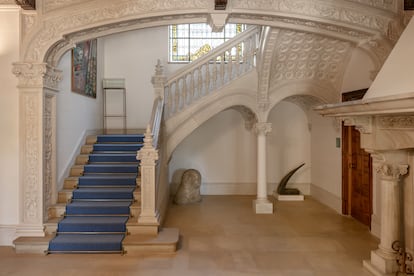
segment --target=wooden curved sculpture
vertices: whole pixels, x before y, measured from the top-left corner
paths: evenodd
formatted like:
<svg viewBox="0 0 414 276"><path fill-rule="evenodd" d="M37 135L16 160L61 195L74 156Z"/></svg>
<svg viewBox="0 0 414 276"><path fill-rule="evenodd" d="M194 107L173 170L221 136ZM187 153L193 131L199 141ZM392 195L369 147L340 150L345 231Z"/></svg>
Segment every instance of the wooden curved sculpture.
<svg viewBox="0 0 414 276"><path fill-rule="evenodd" d="M277 193L280 195L299 195L300 193L300 191L298 189L294 188L286 188L286 186L289 180L293 174L303 166L306 164L304 163L301 164L301 165L292 170L283 177L277 189Z"/></svg>

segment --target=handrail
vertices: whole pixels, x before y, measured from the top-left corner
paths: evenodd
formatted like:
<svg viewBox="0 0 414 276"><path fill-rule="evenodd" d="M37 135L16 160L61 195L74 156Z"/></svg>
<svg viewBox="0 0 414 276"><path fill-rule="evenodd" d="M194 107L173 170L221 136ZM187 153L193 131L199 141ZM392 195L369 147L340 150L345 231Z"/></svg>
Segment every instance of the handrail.
<svg viewBox="0 0 414 276"><path fill-rule="evenodd" d="M191 66L186 66L178 70L168 78L166 85L170 84L172 82L183 75L190 73L194 69L191 67L197 67L200 65L210 61L212 58L216 57L218 52L223 52L230 46L241 43L247 38L258 33L258 27L251 27L229 40L216 47L209 52L194 61L191 62Z"/></svg>
<svg viewBox="0 0 414 276"><path fill-rule="evenodd" d="M151 131L153 135L153 146L156 150L159 146L158 145L158 141L160 133L161 123L162 119L164 102L162 97L158 96L160 97L155 98L153 104L152 112L149 124Z"/></svg>
<svg viewBox="0 0 414 276"><path fill-rule="evenodd" d="M165 105L164 118L168 119L191 104L198 99L207 95L227 84L231 81L250 71L256 64L256 54L259 32L259 28L252 27L228 41L219 46L171 76L165 83L164 88L164 97Z"/></svg>

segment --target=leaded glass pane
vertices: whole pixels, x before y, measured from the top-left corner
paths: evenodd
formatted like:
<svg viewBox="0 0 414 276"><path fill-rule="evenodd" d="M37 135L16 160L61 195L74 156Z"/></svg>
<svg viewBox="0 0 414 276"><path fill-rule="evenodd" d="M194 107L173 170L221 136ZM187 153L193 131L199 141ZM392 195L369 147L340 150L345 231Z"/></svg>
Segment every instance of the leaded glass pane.
<svg viewBox="0 0 414 276"><path fill-rule="evenodd" d="M169 28L169 48L170 52L169 56L170 62L190 62L202 56L225 41L233 37L237 34L245 30L245 25L239 24L227 24L222 32L213 32L208 24L181 24L179 25L171 25ZM236 48L235 47L231 52L233 60L235 58ZM241 56L241 47L239 47L239 53Z"/></svg>

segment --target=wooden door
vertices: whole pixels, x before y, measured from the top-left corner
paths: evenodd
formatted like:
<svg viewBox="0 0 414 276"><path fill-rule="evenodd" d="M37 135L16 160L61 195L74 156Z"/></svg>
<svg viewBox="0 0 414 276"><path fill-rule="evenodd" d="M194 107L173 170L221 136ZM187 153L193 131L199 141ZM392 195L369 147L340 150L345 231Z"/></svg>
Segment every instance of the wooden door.
<svg viewBox="0 0 414 276"><path fill-rule="evenodd" d="M369 226L371 225L372 203L372 160L369 154L364 151L360 146L360 132L353 126L342 126L342 204L343 214L350 215L365 225ZM360 90L344 94L343 101L352 100L362 98L366 91Z"/></svg>
<svg viewBox="0 0 414 276"><path fill-rule="evenodd" d="M366 225L370 226L371 222L372 206L372 163L370 155L360 148L360 132L353 127L345 126L343 128L343 145L344 143L343 152L343 180L343 213L351 216Z"/></svg>

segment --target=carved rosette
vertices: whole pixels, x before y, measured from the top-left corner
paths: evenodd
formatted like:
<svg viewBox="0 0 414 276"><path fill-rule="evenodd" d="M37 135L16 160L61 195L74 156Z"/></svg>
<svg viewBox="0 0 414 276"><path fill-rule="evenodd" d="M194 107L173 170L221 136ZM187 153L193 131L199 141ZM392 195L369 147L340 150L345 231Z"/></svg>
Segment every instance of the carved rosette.
<svg viewBox="0 0 414 276"><path fill-rule="evenodd" d="M62 78L62 72L55 68L50 67L45 63L14 63L12 71L18 78L19 82L19 87L24 88L37 88L46 87L53 90L58 90L58 85Z"/></svg>
<svg viewBox="0 0 414 276"><path fill-rule="evenodd" d="M256 123L255 128L256 133L259 135L266 135L272 131L272 125L271 123L259 122L261 123Z"/></svg>
<svg viewBox="0 0 414 276"><path fill-rule="evenodd" d="M145 135L144 142L144 146L138 151L137 156L137 160L141 160L141 165L144 166L154 166L159 157L158 152L153 146L153 136L151 132L150 128L148 125Z"/></svg>
<svg viewBox="0 0 414 276"><path fill-rule="evenodd" d="M380 174L383 179L398 181L400 178L408 173L408 165L399 165L383 163L375 168L377 173Z"/></svg>

